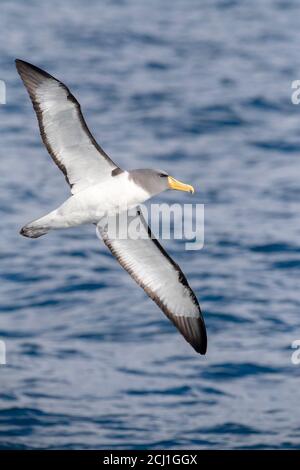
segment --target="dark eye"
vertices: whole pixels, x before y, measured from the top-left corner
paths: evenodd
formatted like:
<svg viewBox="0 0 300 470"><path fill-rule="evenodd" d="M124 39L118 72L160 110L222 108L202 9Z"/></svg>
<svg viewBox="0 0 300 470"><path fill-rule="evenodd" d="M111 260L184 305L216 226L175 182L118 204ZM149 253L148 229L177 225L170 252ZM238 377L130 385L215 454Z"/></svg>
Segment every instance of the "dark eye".
<svg viewBox="0 0 300 470"><path fill-rule="evenodd" d="M159 176L162 177L167 177L168 175L164 173L160 173Z"/></svg>

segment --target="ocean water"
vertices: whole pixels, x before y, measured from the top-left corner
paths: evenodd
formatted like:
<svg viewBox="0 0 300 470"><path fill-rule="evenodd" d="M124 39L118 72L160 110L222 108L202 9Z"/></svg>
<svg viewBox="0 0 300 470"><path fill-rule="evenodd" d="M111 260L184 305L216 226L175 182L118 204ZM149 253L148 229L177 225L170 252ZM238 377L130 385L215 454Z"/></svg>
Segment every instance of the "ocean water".
<svg viewBox="0 0 300 470"><path fill-rule="evenodd" d="M300 338L300 107L291 103L291 82L300 78L300 3L295 0L255 0L248 2L229 0L173 0L141 2L137 0L43 2L1 1L0 26L0 77L7 86L7 103L0 106L0 196L1 226L0 339L6 342L6 365L0 366L0 448L5 449L158 449L221 449L298 448L300 440L299 382L300 367L291 363L292 342ZM184 270L201 303L207 326L209 343L206 357L197 355L142 290L137 287L96 237L94 227L82 227L32 240L19 236L19 227L58 206L69 195L66 183L41 143L33 110L13 64L16 57L32 62L64 81L80 101L90 129L108 154L123 168L158 167L198 188L192 202L205 203L205 246L198 252L185 251L182 243L173 240L163 244ZM156 202L191 202L190 196L174 191L157 198Z"/></svg>

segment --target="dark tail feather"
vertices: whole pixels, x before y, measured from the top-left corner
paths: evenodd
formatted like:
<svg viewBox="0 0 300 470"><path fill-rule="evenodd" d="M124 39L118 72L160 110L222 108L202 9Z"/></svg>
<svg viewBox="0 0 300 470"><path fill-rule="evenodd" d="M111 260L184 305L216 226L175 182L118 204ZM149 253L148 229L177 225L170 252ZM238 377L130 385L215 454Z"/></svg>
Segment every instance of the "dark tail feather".
<svg viewBox="0 0 300 470"><path fill-rule="evenodd" d="M50 229L45 227L39 226L34 226L26 225L20 230L20 234L26 237L31 238L37 238L41 236L46 234L49 230Z"/></svg>

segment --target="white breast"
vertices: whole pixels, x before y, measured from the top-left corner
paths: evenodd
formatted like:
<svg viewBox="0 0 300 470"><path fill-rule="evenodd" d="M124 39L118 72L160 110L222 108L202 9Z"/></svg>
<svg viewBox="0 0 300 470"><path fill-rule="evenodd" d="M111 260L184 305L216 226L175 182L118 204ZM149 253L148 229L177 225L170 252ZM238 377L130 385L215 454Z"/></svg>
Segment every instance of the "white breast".
<svg viewBox="0 0 300 470"><path fill-rule="evenodd" d="M120 212L134 207L142 203L151 197L151 195L129 178L128 172L124 172L116 176L110 178L106 181L99 183L77 193L68 199L58 210L61 216L75 218L82 223L96 223L105 215L113 215Z"/></svg>

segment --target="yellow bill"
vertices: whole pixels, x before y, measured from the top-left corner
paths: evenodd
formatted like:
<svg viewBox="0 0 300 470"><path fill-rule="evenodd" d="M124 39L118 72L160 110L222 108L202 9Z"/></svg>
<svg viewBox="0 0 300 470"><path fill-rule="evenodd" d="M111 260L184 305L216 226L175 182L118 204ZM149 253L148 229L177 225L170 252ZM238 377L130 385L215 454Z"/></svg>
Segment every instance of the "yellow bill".
<svg viewBox="0 0 300 470"><path fill-rule="evenodd" d="M169 188L172 189L176 190L185 191L192 193L196 192L195 191L193 187L193 186L183 183L170 176L168 176L168 178Z"/></svg>

